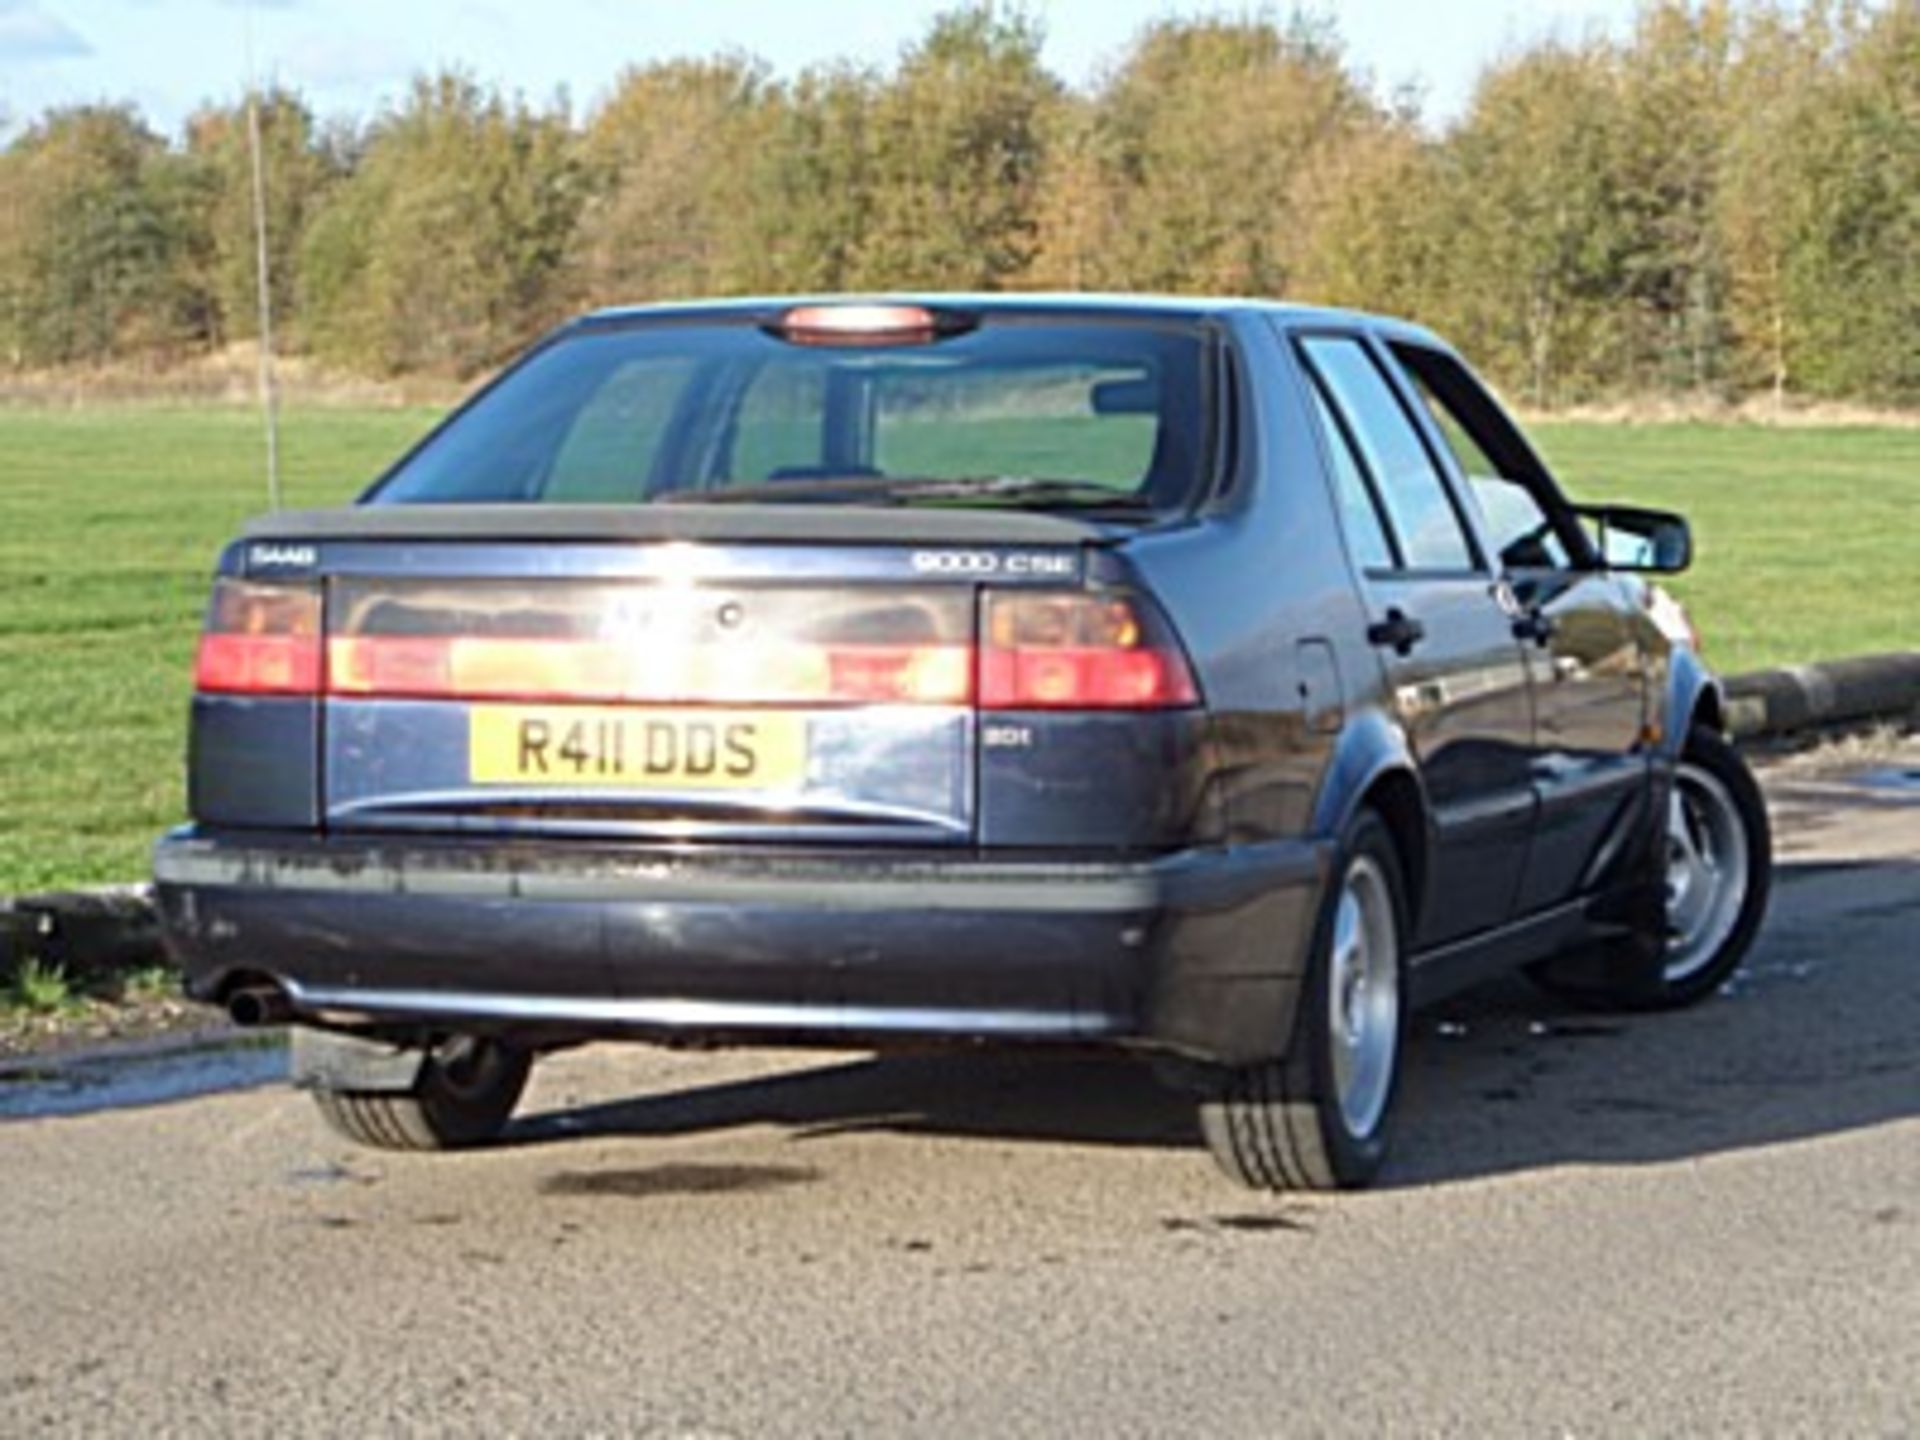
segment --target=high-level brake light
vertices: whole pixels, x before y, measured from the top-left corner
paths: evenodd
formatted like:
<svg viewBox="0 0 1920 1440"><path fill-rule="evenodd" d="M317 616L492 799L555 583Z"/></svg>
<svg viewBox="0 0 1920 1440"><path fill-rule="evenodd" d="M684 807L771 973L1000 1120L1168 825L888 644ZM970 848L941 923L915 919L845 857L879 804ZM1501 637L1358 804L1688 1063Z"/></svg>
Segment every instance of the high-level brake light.
<svg viewBox="0 0 1920 1440"><path fill-rule="evenodd" d="M913 304L879 303L847 303L798 306L786 311L769 328L780 337L794 344L822 346L920 345L972 328L973 321L957 313Z"/></svg>

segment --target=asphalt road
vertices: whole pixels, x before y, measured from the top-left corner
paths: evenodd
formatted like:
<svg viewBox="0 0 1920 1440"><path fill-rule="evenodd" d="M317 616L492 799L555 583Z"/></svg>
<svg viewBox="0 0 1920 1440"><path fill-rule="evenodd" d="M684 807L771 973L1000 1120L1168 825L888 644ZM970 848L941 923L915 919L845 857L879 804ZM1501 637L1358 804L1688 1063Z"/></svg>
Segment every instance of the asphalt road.
<svg viewBox="0 0 1920 1440"><path fill-rule="evenodd" d="M1127 1065L1033 1060L581 1051L546 1066L510 1147L446 1160L372 1157L327 1139L301 1098L276 1087L74 1116L0 1122L0 1432L844 1434L1751 1433L1893 1434L1920 1431L1920 795L1795 779L1775 785L1782 822L1780 888L1764 939L1732 993L1688 1014L1621 1020L1568 1015L1513 983L1422 1017L1396 1164L1377 1192L1304 1202L1251 1198L1215 1178L1187 1113Z"/></svg>

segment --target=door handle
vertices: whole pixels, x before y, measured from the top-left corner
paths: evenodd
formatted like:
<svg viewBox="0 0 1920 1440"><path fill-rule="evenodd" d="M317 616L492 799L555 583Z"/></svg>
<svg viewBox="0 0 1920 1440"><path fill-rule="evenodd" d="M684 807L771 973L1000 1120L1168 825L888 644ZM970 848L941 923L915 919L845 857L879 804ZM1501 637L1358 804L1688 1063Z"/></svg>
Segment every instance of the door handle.
<svg viewBox="0 0 1920 1440"><path fill-rule="evenodd" d="M1543 647L1549 644L1557 629L1556 621L1542 610L1530 609L1513 619L1512 632L1516 639L1523 641L1531 641Z"/></svg>
<svg viewBox="0 0 1920 1440"><path fill-rule="evenodd" d="M1425 638L1425 629L1423 624L1396 607L1388 609L1385 618L1368 625L1367 636L1369 643L1378 647L1389 647L1404 658Z"/></svg>

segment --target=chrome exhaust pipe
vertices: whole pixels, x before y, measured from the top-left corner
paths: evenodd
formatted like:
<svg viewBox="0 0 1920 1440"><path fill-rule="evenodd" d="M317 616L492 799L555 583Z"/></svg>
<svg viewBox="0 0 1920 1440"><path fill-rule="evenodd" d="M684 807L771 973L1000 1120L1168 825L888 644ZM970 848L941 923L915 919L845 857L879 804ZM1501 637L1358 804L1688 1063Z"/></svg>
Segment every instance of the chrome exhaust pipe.
<svg viewBox="0 0 1920 1440"><path fill-rule="evenodd" d="M240 988L232 993L227 1002L228 1014L235 1025L245 1028L254 1028L288 1023L293 1017L292 1007L283 991L274 986L254 986Z"/></svg>

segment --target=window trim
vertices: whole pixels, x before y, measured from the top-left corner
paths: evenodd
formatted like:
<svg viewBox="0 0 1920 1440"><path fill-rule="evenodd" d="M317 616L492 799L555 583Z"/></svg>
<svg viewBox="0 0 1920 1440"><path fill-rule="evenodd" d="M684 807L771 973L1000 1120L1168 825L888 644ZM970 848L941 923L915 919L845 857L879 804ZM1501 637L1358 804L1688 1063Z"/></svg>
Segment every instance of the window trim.
<svg viewBox="0 0 1920 1440"><path fill-rule="evenodd" d="M1242 473L1244 458L1252 452L1242 431L1255 410L1245 389L1247 369L1240 353L1241 338L1229 324L1209 322L1204 328L1210 336L1212 357L1203 381L1211 423L1205 462L1206 477L1181 519L1190 519L1198 514L1225 509L1246 489Z"/></svg>
<svg viewBox="0 0 1920 1440"><path fill-rule="evenodd" d="M1485 581L1496 574L1476 521L1463 504L1454 480L1454 467L1437 456L1427 427L1409 409L1409 401L1397 376L1382 359L1371 331L1361 326L1311 324L1288 329L1289 348L1307 381L1316 387L1334 415L1365 482L1398 563L1392 570L1363 567L1368 579L1429 580L1466 579ZM1375 369L1429 461L1467 549L1468 566L1415 566L1407 563L1407 550L1382 499L1379 480L1361 447L1354 441L1352 422L1334 396L1306 346L1313 340L1351 341Z"/></svg>
<svg viewBox="0 0 1920 1440"><path fill-rule="evenodd" d="M1362 563L1358 559L1359 546L1352 535L1347 533L1343 518L1346 508L1335 493L1336 522L1341 525L1348 553L1358 569L1368 576L1402 574L1409 570L1400 538L1385 509L1376 484L1351 431L1350 421L1328 393L1324 381L1317 371L1303 363L1302 374L1309 392L1309 406L1323 411L1337 433L1329 438L1316 413L1314 427L1327 469L1327 477L1337 489L1340 483L1337 473L1338 457L1325 452L1334 444L1343 446L1357 476L1393 563L1384 569Z"/></svg>
<svg viewBox="0 0 1920 1440"><path fill-rule="evenodd" d="M1521 486L1550 522L1569 558L1566 567L1512 567L1534 573L1583 573L1605 569L1590 538L1575 516L1570 501L1525 435L1467 363L1447 347L1408 337L1381 337L1391 373L1412 398L1419 412L1417 423L1435 432L1446 455L1447 470L1464 492L1470 492L1472 476L1467 475L1418 392L1423 384L1502 473L1492 478ZM1457 369L1497 431L1492 448L1454 403L1404 358L1402 351L1424 355ZM1499 558L1491 533L1485 537L1487 553ZM1475 501L1475 525L1485 522Z"/></svg>

